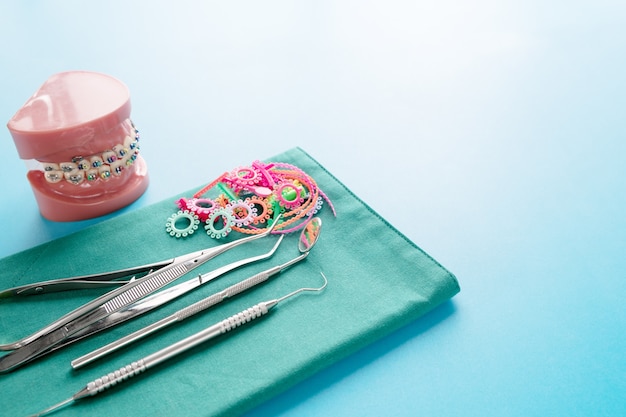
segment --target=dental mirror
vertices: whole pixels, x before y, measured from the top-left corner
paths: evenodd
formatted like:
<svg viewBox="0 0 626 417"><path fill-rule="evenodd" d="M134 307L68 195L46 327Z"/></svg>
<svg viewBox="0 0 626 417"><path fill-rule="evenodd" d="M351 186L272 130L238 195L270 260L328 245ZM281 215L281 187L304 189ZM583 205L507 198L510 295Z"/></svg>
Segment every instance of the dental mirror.
<svg viewBox="0 0 626 417"><path fill-rule="evenodd" d="M321 231L322 221L320 217L315 217L310 220L302 231L300 237L298 248L301 253L309 252L316 242L318 238Z"/></svg>

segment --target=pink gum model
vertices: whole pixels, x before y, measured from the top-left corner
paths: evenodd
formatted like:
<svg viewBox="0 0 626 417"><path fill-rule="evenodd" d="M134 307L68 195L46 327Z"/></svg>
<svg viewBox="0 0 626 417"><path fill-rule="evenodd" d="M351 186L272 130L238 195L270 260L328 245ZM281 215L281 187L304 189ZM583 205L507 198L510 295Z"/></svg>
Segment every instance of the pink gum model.
<svg viewBox="0 0 626 417"><path fill-rule="evenodd" d="M47 180L43 166L47 164L57 164L79 160L83 157L100 155L134 137L135 130L130 121L130 96L127 87L117 79L104 74L82 71L72 71L52 75L16 113L7 124L21 159L39 161L40 168L28 171L27 177L33 189L41 214L51 221L76 221L100 216L129 205L143 194L148 185L147 165L137 152L129 163L124 165L116 175L72 183L63 179L55 182Z"/></svg>

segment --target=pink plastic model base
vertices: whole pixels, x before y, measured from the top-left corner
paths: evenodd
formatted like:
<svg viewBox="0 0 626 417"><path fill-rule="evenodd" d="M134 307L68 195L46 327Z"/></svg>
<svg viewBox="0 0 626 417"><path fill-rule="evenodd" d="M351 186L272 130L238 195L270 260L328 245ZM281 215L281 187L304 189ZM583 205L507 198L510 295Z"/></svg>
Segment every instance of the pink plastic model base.
<svg viewBox="0 0 626 417"><path fill-rule="evenodd" d="M139 154L139 134L130 120L130 98L128 88L117 79L100 73L80 71L72 71L52 75L10 120L7 126L13 138L20 158L28 161L31 169L27 174L41 213L46 218L53 221L77 221L104 215L129 205L143 194L149 183L146 163Z"/></svg>

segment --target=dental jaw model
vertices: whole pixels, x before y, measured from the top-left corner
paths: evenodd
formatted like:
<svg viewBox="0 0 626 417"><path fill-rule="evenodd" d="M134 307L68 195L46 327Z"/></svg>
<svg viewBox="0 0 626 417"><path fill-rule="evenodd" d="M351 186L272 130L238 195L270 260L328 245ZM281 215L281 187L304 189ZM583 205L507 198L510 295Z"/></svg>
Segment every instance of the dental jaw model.
<svg viewBox="0 0 626 417"><path fill-rule="evenodd" d="M104 74L82 71L73 71L56 74L50 77L16 113L7 124L16 146L20 158L26 160L30 170L27 175L41 213L46 218L53 221L78 221L107 214L130 204L142 195L148 185L147 165L139 153L139 134L130 119L130 96L127 87L117 79Z"/></svg>

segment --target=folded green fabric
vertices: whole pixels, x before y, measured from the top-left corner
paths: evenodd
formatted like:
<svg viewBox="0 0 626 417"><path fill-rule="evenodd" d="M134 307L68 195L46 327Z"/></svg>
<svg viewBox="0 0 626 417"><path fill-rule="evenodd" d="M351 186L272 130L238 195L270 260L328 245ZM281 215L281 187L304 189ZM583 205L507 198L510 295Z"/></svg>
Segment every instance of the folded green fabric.
<svg viewBox="0 0 626 417"><path fill-rule="evenodd" d="M311 175L335 205L337 217L326 204L318 215L323 219L322 235L307 259L258 287L78 371L70 369L71 360L159 319L183 307L261 271L297 256L297 235L288 235L273 258L237 270L149 314L54 352L8 374L0 375L0 415L28 415L69 397L90 381L160 349L259 302L277 298L301 287L318 287L323 283L320 271L328 277L328 287L321 293L302 293L279 304L268 315L181 355L95 397L82 400L63 410L62 416L107 414L113 412L117 416L210 416L242 413L339 360L414 320L459 292L456 278L376 213L301 149L295 148L269 160L294 164ZM165 233L164 223L177 209L173 202L180 196L191 196L196 190L191 190L168 200L103 222L71 235L0 260L0 287L5 288L42 280L107 271L161 260L221 243L201 233L185 239L175 239ZM27 335L104 291L92 289L0 301L0 343L6 343ZM204 265L194 272L203 273L237 259L266 252L275 242L276 237L268 237L234 249ZM231 240L243 236L233 232Z"/></svg>

